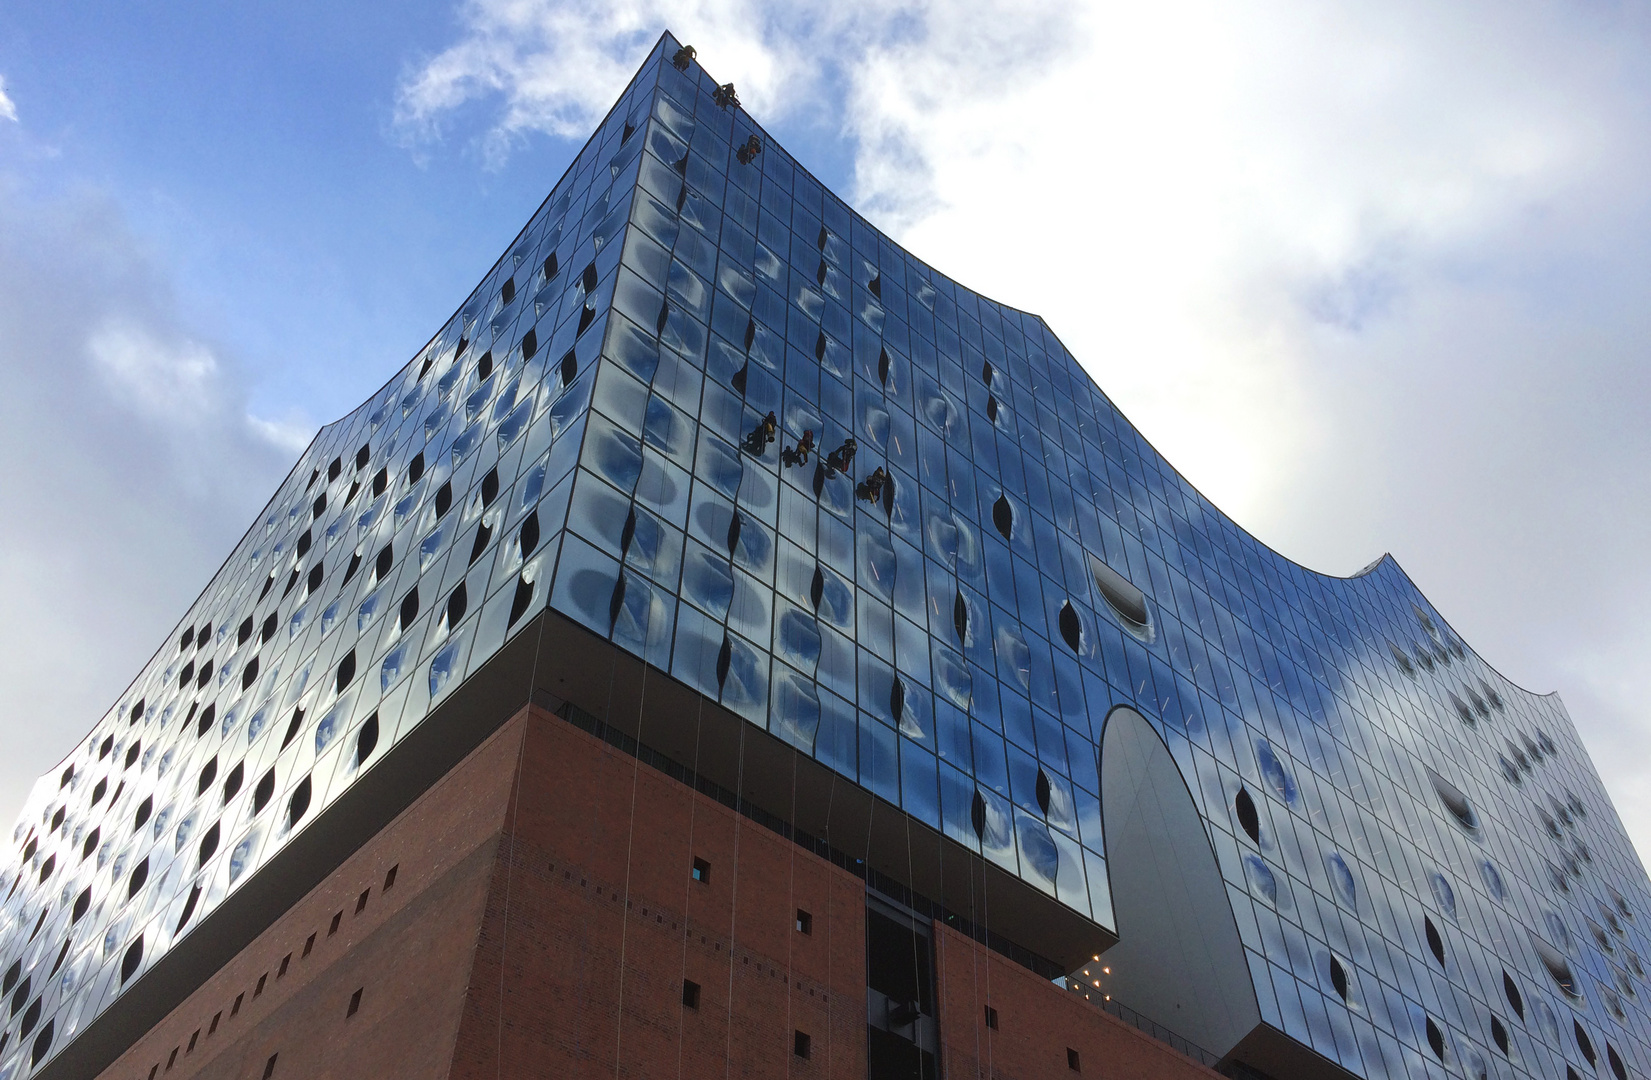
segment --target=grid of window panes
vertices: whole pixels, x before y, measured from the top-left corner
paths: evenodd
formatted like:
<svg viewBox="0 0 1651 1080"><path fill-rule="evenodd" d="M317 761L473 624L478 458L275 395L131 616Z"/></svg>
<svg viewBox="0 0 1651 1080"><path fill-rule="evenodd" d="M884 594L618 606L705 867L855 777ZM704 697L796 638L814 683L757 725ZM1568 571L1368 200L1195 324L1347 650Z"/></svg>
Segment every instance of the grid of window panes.
<svg viewBox="0 0 1651 1080"><path fill-rule="evenodd" d="M697 63L679 73L668 35L533 220L465 306L397 378L354 414L327 428L151 665L61 768L40 782L15 833L16 878L1 911L8 1016L0 1077L47 1059L547 603L1104 925L1112 923L1099 809L1097 745L1108 710L1127 703L1158 725L1209 823L1265 1020L1362 1076L1420 1075L1437 1067L1556 1078L1575 1068L1650 1070L1642 999L1651 888L1560 703L1515 688L1462 646L1391 559L1347 580L1305 572L1244 534L1175 473L1113 408L1038 318L991 303L917 262L820 187L738 109L722 107ZM1119 616L1095 585L1096 558L1146 593L1150 629ZM852 437L858 449L847 469L827 468L828 457ZM1570 966L1567 994L1535 942ZM814 436L808 461L786 462L805 430ZM855 490L878 467L891 479L878 491ZM774 440L746 442L772 411Z"/></svg>

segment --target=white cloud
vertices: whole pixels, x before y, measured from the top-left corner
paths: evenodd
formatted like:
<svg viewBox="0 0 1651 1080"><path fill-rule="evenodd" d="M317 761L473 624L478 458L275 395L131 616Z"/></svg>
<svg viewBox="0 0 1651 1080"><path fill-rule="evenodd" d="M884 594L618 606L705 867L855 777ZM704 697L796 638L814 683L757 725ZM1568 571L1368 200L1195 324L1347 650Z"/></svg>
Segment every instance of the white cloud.
<svg viewBox="0 0 1651 1080"><path fill-rule="evenodd" d="M19 120L15 104L6 91L3 77L0 77L0 120L7 120L15 122Z"/></svg>
<svg viewBox="0 0 1651 1080"><path fill-rule="evenodd" d="M0 762L0 806L20 806L32 782L73 746L160 644L296 459L301 424L258 421L246 416L246 376L221 350L181 328L165 274L150 262L112 203L92 193L40 200L0 175L0 400L6 403L6 422L0 426L0 456L8 463L0 523L0 592L7 616L0 623L0 715L8 754Z"/></svg>
<svg viewBox="0 0 1651 1080"><path fill-rule="evenodd" d="M770 10L741 0L665 5L469 0L458 41L404 83L398 115L407 132L474 131L494 163L533 131L581 136L607 106L659 30L668 25L719 78L735 80L751 113L784 135L822 126L854 146L855 204L917 254L975 289L1041 314L1157 447L1242 524L1306 564L1348 574L1390 548L1469 641L1519 683L1562 692L1641 849L1651 851L1651 665L1640 636L1651 587L1637 550L1650 527L1650 374L1643 366L1648 201L1646 31L1629 12L1538 2L1322 4L1275 0L1236 7L1207 0L1026 5L977 0L898 4L804 2Z"/></svg>

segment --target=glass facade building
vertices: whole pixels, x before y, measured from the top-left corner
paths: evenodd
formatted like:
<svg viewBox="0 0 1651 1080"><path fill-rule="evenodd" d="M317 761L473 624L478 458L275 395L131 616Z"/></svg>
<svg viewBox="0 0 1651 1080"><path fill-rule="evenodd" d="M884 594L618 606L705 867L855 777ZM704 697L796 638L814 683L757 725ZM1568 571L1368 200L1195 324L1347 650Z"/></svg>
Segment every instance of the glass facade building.
<svg viewBox="0 0 1651 1080"><path fill-rule="evenodd" d="M971 292L892 243L789 158L667 34L533 219L458 312L372 400L321 431L255 524L126 693L31 795L8 852L0 947L5 1007L0 1080L33 1075L97 1018L547 608L789 745L1126 944L1103 824L1102 732L1122 708L1145 719L1175 764L1208 839L1258 1022L1360 1077L1651 1074L1644 957L1651 957L1651 887L1561 702L1514 687L1466 646L1390 557L1347 579L1306 571L1245 534L1163 460L1098 389L1041 319ZM1100 971L1074 972L1073 993L1102 989Z"/></svg>

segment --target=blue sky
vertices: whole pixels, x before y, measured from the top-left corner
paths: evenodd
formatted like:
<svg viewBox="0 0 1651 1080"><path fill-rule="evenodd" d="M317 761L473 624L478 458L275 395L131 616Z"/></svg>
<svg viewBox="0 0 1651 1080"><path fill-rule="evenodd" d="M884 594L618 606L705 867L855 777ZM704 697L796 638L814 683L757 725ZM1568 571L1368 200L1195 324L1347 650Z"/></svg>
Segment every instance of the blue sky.
<svg viewBox="0 0 1651 1080"><path fill-rule="evenodd" d="M1150 440L1238 522L1311 568L1346 575L1391 550L1472 646L1519 684L1562 693L1642 852L1651 844L1651 565L1651 355L1651 20L1642 6L1606 3L1296 0L1050 3L1045 0L685 0L445 0L413 4L9 5L0 15L0 450L15 467L0 475L0 589L9 611L0 638L0 814L99 716L206 581L315 428L363 400L439 326L530 215L660 31L669 24L800 160L919 256L985 293L1041 314Z"/></svg>

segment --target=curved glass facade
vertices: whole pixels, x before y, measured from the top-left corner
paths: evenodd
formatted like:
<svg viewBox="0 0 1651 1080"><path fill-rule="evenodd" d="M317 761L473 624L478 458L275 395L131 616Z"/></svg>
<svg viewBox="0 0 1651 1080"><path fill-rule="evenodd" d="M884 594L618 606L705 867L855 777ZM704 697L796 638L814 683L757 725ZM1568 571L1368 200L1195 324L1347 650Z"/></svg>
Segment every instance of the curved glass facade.
<svg viewBox="0 0 1651 1080"><path fill-rule="evenodd" d="M1346 580L1305 571L1244 533L1162 461L1038 319L974 294L904 252L820 186L693 65L678 71L667 35L527 228L462 308L382 391L320 434L241 543L126 694L34 792L13 835L0 941L6 1007L0 1078L26 1076L48 1060L547 605L562 612L1104 927L1114 928L1096 766L1101 722L1120 703L1148 717L1168 744L1209 828L1265 1022L1360 1076L1604 1074L1651 1071L1644 999L1651 902L1646 876L1560 702L1511 685L1463 644L1390 558Z"/></svg>

